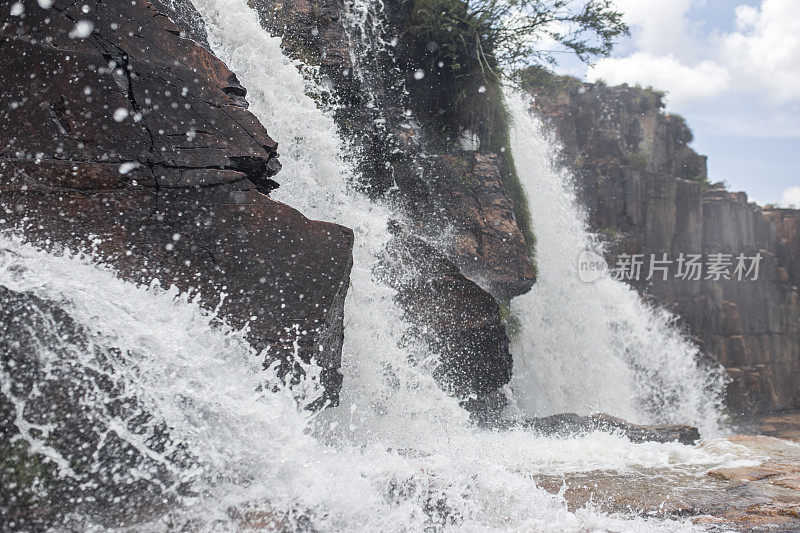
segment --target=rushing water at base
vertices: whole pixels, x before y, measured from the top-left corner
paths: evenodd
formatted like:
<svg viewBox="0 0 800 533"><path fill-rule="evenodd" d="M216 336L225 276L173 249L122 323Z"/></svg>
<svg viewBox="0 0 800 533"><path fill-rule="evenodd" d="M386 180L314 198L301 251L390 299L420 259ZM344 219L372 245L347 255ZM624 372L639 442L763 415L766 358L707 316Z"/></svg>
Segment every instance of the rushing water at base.
<svg viewBox="0 0 800 533"><path fill-rule="evenodd" d="M701 479L708 467L743 462L741 455L723 445L704 449L677 444L633 443L622 437L599 432L570 438L548 438L522 430L499 432L474 428L457 402L441 392L428 371L435 361L420 363L397 345L405 327L391 291L372 275L388 236L389 211L350 190L351 170L343 161L341 144L331 117L317 109L298 70L280 51L280 41L265 34L245 0L194 0L205 20L211 45L247 88L251 110L281 143L281 188L273 195L311 217L345 224L355 231L354 267L346 304L342 405L314 416L295 405L293 392L263 386L270 376L259 369L262 358L236 333L178 291L133 286L85 257L45 253L8 236L0 237L0 286L57 304L105 355L106 372L149 418L148 427L168 427L169 445L155 447L130 412L124 418L98 407L93 422L104 438L115 435L155 465L132 476L151 479L170 495L168 508L154 507L139 516L149 530L185 526L194 530L234 529L243 525L328 530L418 530L434 527L464 530L575 531L595 530L670 531L693 529L687 522L600 513L591 506L569 511L563 497L536 486L538 477L610 471L634 475L655 470ZM568 274L548 254L571 255L584 232L576 211L564 208L544 227L537 216L542 291L513 303L527 330L515 345L518 368L513 387L520 406L533 412L603 409L639 420L652 415L637 404L636 378L630 360L615 361L613 351L625 334L609 332L632 327L634 334L626 356L637 357L633 349L653 346L640 340L637 327L654 329L685 353L686 346L622 287L611 285L591 301L616 298L626 303L605 311L618 313L619 326L589 320L580 309L563 309L561 317L542 312L575 287L548 282L554 272L565 279ZM52 346L41 345L34 354L52 376L90 374L98 368L90 352L66 363ZM662 416L683 422L707 415L701 382L686 382L676 407ZM670 368L676 362L689 366L685 355L670 356L663 345L656 354L643 354L646 368L670 385L695 373ZM571 197L551 177L532 174L542 159L523 161L517 156L529 192L550 186L552 199L569 203ZM24 398L14 398L20 435L34 450L51 451L45 426L44 438L25 417ZM563 250L543 237L560 222L572 230L576 238ZM91 474L116 482L127 482L118 465L98 464ZM529 116L512 100L517 123L515 148L526 139ZM100 386L81 399L89 409L114 401ZM557 351L549 327L565 334L559 320L571 322L571 332ZM554 387L547 381L566 375L574 381ZM591 397L579 396L584 386L597 387ZM589 374L609 371L606 382ZM539 378L524 370L539 364ZM68 519L89 527L85 516ZM306 401L319 392L309 384ZM591 344L576 345L576 336Z"/></svg>
<svg viewBox="0 0 800 533"><path fill-rule="evenodd" d="M120 280L109 270L93 264L85 258L41 252L12 238L0 238L0 286L56 303L90 335L96 345L119 351L112 373L151 415L168 426L173 445L192 457L191 467L176 463L165 454L151 456L186 487L167 509L149 517L148 528L165 529L183 524L199 530L231 529L242 523L263 524L273 520L293 529L307 523L324 530L416 530L431 526L449 526L469 530L494 528L548 531L575 531L595 528L632 531L679 530L690 526L679 522L605 515L588 508L569 513L562 497L545 492L535 484L537 477L608 471L632 474L654 470L701 478L706 469L722 464L741 464L742 458L731 448L703 449L675 444L633 444L621 436L598 433L570 438L546 438L521 430L502 432L479 430L466 423L453 404L408 383L399 383L432 405L425 414L407 403L410 397L396 390L387 415L375 404L363 407L374 411L370 417L353 417L348 405L331 410L314 419L295 405L291 393L259 393L264 377L259 357L242 339L242 335L224 326L209 313L173 290L138 287ZM96 417L99 432L112 433L146 451L132 418ZM68 362L73 375L89 371L97 365L89 355ZM55 369L61 363L51 347L42 346L35 356ZM99 465L95 474L116 479L115 465ZM42 450L49 446L26 431L24 438ZM348 426L345 432L329 431L335 425ZM368 358L372 351L347 356ZM449 420L438 415L447 410L453 415ZM101 404L104 397L85 397Z"/></svg>

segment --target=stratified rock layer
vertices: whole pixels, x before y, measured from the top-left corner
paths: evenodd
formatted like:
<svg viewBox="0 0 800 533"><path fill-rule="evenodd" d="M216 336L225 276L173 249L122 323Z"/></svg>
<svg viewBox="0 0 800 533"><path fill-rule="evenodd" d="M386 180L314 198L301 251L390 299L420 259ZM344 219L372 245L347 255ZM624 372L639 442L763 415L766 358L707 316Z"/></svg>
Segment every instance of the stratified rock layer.
<svg viewBox="0 0 800 533"><path fill-rule="evenodd" d="M163 284L201 292L208 307L216 307L221 293L227 294L220 313L234 326L250 325L250 340L257 349L270 349L266 359L288 358L297 335L304 358L315 357L322 367L329 400L336 401L340 381L343 305L351 264L352 231L336 225L310 221L294 210L263 195L278 185L271 178L279 169L276 143L246 108L245 91L228 68L188 34L190 26L173 24L174 13L155 1L73 3L59 0L45 10L34 0L22 2L25 11L19 16L10 16L12 2L0 2L2 17L0 65L2 111L0 115L0 184L3 228L16 228L38 242L93 250L127 279L148 284L155 277Z"/></svg>
<svg viewBox="0 0 800 533"><path fill-rule="evenodd" d="M704 350L725 366L733 380L729 388L729 403L737 411L762 411L795 407L800 400L800 307L797 287L800 282L800 217L795 210L765 209L749 202L745 193L727 191L721 185L708 183L704 156L697 155L688 145L693 135L680 117L661 113L660 96L654 91L565 81L561 90L546 89L537 93L536 106L555 128L563 144L563 160L576 174L579 197L588 208L591 226L610 241L609 263L613 268L619 253L642 253L647 258L638 288L676 312ZM675 278L675 266L665 281L658 272L649 283L645 280L650 253L660 258L665 252L673 262L682 254L727 254L763 257L757 281L706 279L706 269L698 281Z"/></svg>
<svg viewBox="0 0 800 533"><path fill-rule="evenodd" d="M679 442L690 446L700 440L699 430L695 427L686 425L659 425L651 426L634 424L620 418L603 413L599 413L583 416L573 413L561 413L539 418L524 419L518 425L525 427L544 434L553 435L569 436L597 431L617 432L624 435L633 442Z"/></svg>

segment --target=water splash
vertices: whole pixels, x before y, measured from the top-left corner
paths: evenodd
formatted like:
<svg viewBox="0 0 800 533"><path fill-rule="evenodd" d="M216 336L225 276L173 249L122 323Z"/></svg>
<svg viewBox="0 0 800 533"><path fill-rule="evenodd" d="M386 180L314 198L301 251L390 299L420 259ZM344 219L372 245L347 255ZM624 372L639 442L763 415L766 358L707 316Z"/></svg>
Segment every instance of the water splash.
<svg viewBox="0 0 800 533"><path fill-rule="evenodd" d="M553 160L559 152L559 145L545 130L540 120L530 112L530 102L519 94L509 91L506 96L513 120L511 143L517 169L529 202L537 241L538 280L531 292L513 300L512 309L522 324L521 333L512 343L515 368L512 386L519 406L527 412L543 415L568 411L581 413L606 412L640 423L679 423L697 425L705 436L719 434L721 426L720 414L724 382L721 373L700 366L697 348L682 335L668 312L646 306L636 292L623 283L606 277L592 283L584 283L578 278L577 261L582 251L595 248L594 240L586 228L585 216L576 203L571 176Z"/></svg>
<svg viewBox="0 0 800 533"><path fill-rule="evenodd" d="M571 514L561 496L549 494L535 485L537 476L612 470L634 472L650 468L699 474L706 468L742 459L728 452L715 453L677 444L633 444L623 437L600 433L565 439L541 437L522 430L499 432L478 430L461 419L445 419L438 415L440 398L419 387L419 403L429 402L428 413L406 408L408 399L396 394L387 412L363 418L351 416L350 407L339 407L313 420L296 402L293 392L265 386L260 356L245 343L243 332L233 331L213 315L173 289L139 287L116 278L113 272L82 257L47 253L5 236L0 239L0 286L51 303L71 318L103 352L117 358L109 372L147 416L145 425L136 416L104 417L104 407L118 397L96 388L85 404L96 413L94 427L141 447L142 427L162 427L169 436L169 450L181 450L178 457L148 442L156 464L167 466L173 483L162 487L160 505L152 505L123 520L131 494L104 502L104 518L87 513L66 524L138 525L159 531L181 526L199 530L215 530L270 523L291 529L311 526L327 530L411 530L451 526L462 530L495 528L548 531L576 531L597 527L636 531L673 530L688 526L680 522L605 515L587 508ZM96 368L96 358L73 349L64 362L60 352L44 346L34 354L42 362L68 365L70 375L82 379ZM124 477L136 469L122 461L123 454L92 475L107 475L125 493ZM336 424L351 424L346 432L322 432ZM83 497L98 493L91 485L83 488ZM139 469L143 477L153 479L152 469ZM82 510L74 501L64 503L69 510ZM362 371L357 379L369 379L371 374ZM357 354L365 361L373 350Z"/></svg>
<svg viewBox="0 0 800 533"><path fill-rule="evenodd" d="M119 281L112 272L83 257L45 253L11 238L0 239L0 286L52 303L68 315L104 353L125 359L113 372L142 406L151 427L167 428L172 449L181 451L180 458L160 458L180 483L166 504L138 517L138 527L162 531L184 526L194 530L225 530L243 527L337 530L420 530L424 529L574 531L600 529L647 531L693 529L687 522L600 513L589 507L570 513L562 496L537 487L537 476L608 470L636 473L653 467L698 476L707 468L742 460L737 456L674 444L633 444L621 436L597 433L569 438L546 438L521 430L498 432L476 429L454 399L447 397L399 343L404 327L392 290L375 280L373 272L389 237L386 225L392 213L350 189L354 174L345 161L332 117L318 109L296 64L281 54L279 40L266 34L244 0L194 0L205 21L211 45L248 88L251 110L282 144L282 187L272 195L309 215L353 227L356 236L352 282L346 303L343 404L313 418L297 404L296 392L275 387L260 370L261 356L245 343L243 333L231 330L193 300L172 289L146 288ZM95 361L76 356L72 372L85 372ZM134 443L138 425L114 425ZM124 509L127 501L112 502L109 513ZM55 351L43 350L35 354L46 361Z"/></svg>

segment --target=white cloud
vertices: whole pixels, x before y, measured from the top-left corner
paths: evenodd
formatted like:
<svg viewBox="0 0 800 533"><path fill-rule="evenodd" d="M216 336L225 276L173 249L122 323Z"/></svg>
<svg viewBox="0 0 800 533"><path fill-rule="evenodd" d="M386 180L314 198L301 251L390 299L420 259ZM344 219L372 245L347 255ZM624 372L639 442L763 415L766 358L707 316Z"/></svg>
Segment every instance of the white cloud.
<svg viewBox="0 0 800 533"><path fill-rule="evenodd" d="M692 49L692 38L688 30L690 25L687 20L686 15L692 4L692 0L616 0L615 5L624 15L625 22L636 29L634 37L638 49L655 54L675 53L677 46L687 51Z"/></svg>
<svg viewBox="0 0 800 533"><path fill-rule="evenodd" d="M790 207L788 206L800 207L800 186L793 186L784 190L782 194L781 205L783 206Z"/></svg>
<svg viewBox="0 0 800 533"><path fill-rule="evenodd" d="M704 26L712 21L690 20L692 9L704 4L706 0L615 0L632 30L632 40L619 49L625 54L601 59L586 71L587 79L594 80L601 78L612 84L624 83L650 85L668 92L667 105L672 110L690 115L699 112L705 115L716 113L714 130L740 134L744 130L753 136L800 136L800 8L800 0L763 0L756 6L729 4L714 9L735 15L735 25L722 33Z"/></svg>
<svg viewBox="0 0 800 533"><path fill-rule="evenodd" d="M586 76L591 80L603 79L611 84L620 84L624 82L632 84L651 85L658 89L666 90L669 94L669 100L673 105L693 101L704 100L718 95L729 88L731 77L725 68L710 61L703 61L691 66L684 64L672 54L656 55L644 52L639 52L623 58L605 58L589 69Z"/></svg>
<svg viewBox="0 0 800 533"><path fill-rule="evenodd" d="M790 102L800 102L800 12L800 3L796 0L763 0L759 7L739 6L736 10L736 31L723 36L721 42L720 58L731 69L743 88L765 91L771 103L779 105Z"/></svg>

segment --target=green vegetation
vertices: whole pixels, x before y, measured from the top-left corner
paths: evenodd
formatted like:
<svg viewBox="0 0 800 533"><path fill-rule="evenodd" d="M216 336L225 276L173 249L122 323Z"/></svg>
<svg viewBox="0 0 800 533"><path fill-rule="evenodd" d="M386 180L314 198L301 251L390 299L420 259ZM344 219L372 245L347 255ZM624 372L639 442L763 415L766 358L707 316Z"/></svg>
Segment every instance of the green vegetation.
<svg viewBox="0 0 800 533"><path fill-rule="evenodd" d="M609 55L618 37L628 34L628 29L610 0L586 0L577 3L565 0L411 0L411 8L398 49L402 61L413 75L408 85L416 115L437 138L431 139L434 149L448 150L458 146L459 139L466 131L478 137L478 150L500 153L504 164L504 183L514 202L517 221L532 251L535 243L527 200L517 176L509 144L509 116L503 99L502 84L513 79L513 74L524 67L529 84L545 72L542 65L556 63L555 53L568 52L587 62L595 57ZM538 44L543 39L554 40L562 50L543 50Z"/></svg>
<svg viewBox="0 0 800 533"><path fill-rule="evenodd" d="M410 87L421 118L435 122L443 136L451 140L457 139L463 131L474 132L480 140L482 150L491 148L507 124L507 112L503 105L501 83L521 68L533 65L554 64L557 51L540 49L538 43L544 38L556 41L563 52L571 52L583 61L609 54L617 38L628 33L621 14L614 10L610 0L584 0L580 5L564 0L413 0L403 40L408 65L417 72Z"/></svg>
<svg viewBox="0 0 800 533"><path fill-rule="evenodd" d="M635 88L641 92L643 98L642 105L647 108L663 109L665 105L664 99L667 95L666 91L659 90L655 89L652 85L645 88L636 83Z"/></svg>
<svg viewBox="0 0 800 533"><path fill-rule="evenodd" d="M39 456L30 452L29 445L23 440L9 441L11 440L0 440L0 496L7 501L15 500L15 505L29 505L38 501L42 485L52 481L55 476L53 464L44 464Z"/></svg>
<svg viewBox="0 0 800 533"><path fill-rule="evenodd" d="M645 153L639 152L629 155L626 159L627 163L637 170L642 171L646 170L649 165L649 157Z"/></svg>
<svg viewBox="0 0 800 533"><path fill-rule="evenodd" d="M686 121L681 115L670 113L665 115L668 124L675 129L677 141L685 145L690 144L694 139L693 134Z"/></svg>
<svg viewBox="0 0 800 533"><path fill-rule="evenodd" d="M513 312L510 307L510 302L504 302L500 304L500 316L506 328L506 332L511 339L518 335L522 328L520 320Z"/></svg>
<svg viewBox="0 0 800 533"><path fill-rule="evenodd" d="M598 232L602 235L609 241L615 241L619 236L619 231L617 228L610 226L601 227Z"/></svg>
<svg viewBox="0 0 800 533"><path fill-rule="evenodd" d="M569 92L583 85L579 79L572 76L556 74L546 67L542 65L531 65L516 72L515 77L518 84L523 90L534 91L538 94L543 94L552 95L561 92Z"/></svg>

